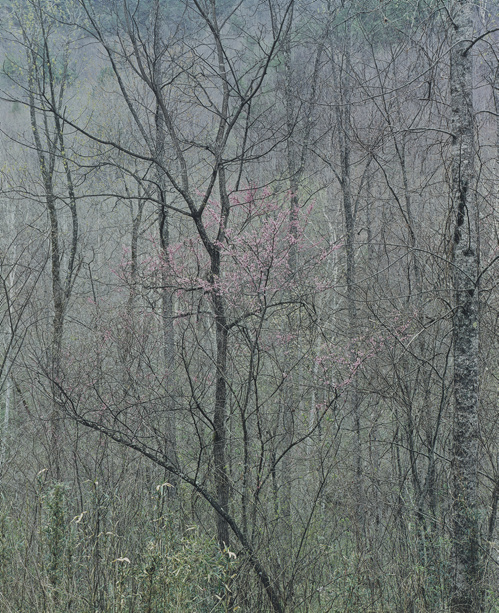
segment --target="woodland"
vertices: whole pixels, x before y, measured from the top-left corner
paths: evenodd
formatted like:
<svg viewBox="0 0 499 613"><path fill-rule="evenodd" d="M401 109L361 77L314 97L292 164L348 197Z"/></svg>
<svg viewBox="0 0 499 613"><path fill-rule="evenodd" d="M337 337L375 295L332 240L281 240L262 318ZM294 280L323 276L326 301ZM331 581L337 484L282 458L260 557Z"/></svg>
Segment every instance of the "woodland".
<svg viewBox="0 0 499 613"><path fill-rule="evenodd" d="M499 611L498 562L499 440L497 398L499 391L499 6L491 0L1 0L0 19L0 611L6 613L474 613Z"/></svg>

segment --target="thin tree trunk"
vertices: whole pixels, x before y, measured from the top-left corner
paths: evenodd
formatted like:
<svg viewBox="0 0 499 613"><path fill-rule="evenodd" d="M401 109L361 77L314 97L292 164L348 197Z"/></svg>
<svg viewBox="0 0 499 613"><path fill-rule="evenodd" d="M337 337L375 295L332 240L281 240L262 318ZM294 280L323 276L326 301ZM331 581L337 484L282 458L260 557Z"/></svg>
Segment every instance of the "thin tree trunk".
<svg viewBox="0 0 499 613"><path fill-rule="evenodd" d="M160 105L157 101L155 116L155 132L156 186L156 195L158 211L158 225L160 246L163 263L161 271L162 280L161 307L163 334L163 349L165 365L168 375L169 388L165 406L165 438L166 454L174 464L178 466L176 423L176 409L177 399L175 375L175 341L173 321L173 305L172 292L168 288L168 272L167 268L169 262L168 249L170 245L170 226L169 213L166 201L166 182L164 173L165 163L165 148L166 132L165 119ZM154 11L154 82L158 92L161 92L163 77L162 62L163 48L161 40L161 27L162 23L159 0L155 0ZM178 494L178 480L174 474L169 474L170 486L167 493L170 500L175 499Z"/></svg>
<svg viewBox="0 0 499 613"><path fill-rule="evenodd" d="M31 127L44 191L44 199L49 221L50 231L49 236L51 259L53 314L49 372L52 400L52 405L49 417L51 446L50 459L52 476L58 482L61 478L61 418L59 396L59 388L61 369L61 355L65 316L67 307L79 268L76 261L79 231L76 199L73 180L66 153L64 126L59 118L64 101L69 55L68 46L64 51L62 76L56 78L53 72L54 64L50 47L50 32L46 28L44 12L39 2L36 6L40 28L37 39L31 41L25 40L30 88L28 94ZM57 206L58 200L55 181L58 161L62 162L62 168L66 183L67 204L71 217L71 231L68 254L64 266ZM44 71L39 70L40 58L46 67Z"/></svg>
<svg viewBox="0 0 499 613"><path fill-rule="evenodd" d="M7 455L11 410L15 391L13 379L11 371L13 362L11 353L15 334L15 330L11 327L6 334L5 347L5 355L3 371L5 378L5 399L4 420L0 445L0 482L3 477L3 470ZM10 268L6 282L8 318L12 323L12 313L11 311L14 299L14 290L16 266L16 255L17 251L15 242L12 246L12 264L9 263ZM9 229L12 234L15 232L15 226L16 210L11 203L10 208L9 223L10 227Z"/></svg>
<svg viewBox="0 0 499 613"><path fill-rule="evenodd" d="M226 386L227 364L228 332L223 300L215 288L213 292L213 303L215 315L216 333L216 383L214 417L213 421L214 427L214 443L213 447L215 476L215 483L218 503L225 512L229 513L229 482L226 463L226 446L227 442L226 423L226 413L227 395ZM217 513L217 531L219 544L222 549L229 547L229 527L224 517ZM217 250L212 259L212 280L219 276L220 269L220 255Z"/></svg>
<svg viewBox="0 0 499 613"><path fill-rule="evenodd" d="M328 22L318 43L310 85L310 91L302 121L303 125L301 130L297 129L300 113L295 104L298 77L295 73L297 68L293 64L291 38L294 14L293 6L291 6L286 31L283 40L284 66L284 86L287 135L286 145L287 167L290 194L289 233L293 240L289 251L288 264L290 280L295 281L299 268L298 251L296 245L300 204L298 192L308 156L312 127L312 116L317 100L317 87L325 39L330 31ZM297 338L296 346L290 350L285 367L287 377L283 387L283 400L282 423L283 431L282 444L283 450L290 449L283 458L281 471L282 477L281 513L287 548L291 552L293 544L292 496L293 492L293 451L291 450L295 436L295 416L303 413L297 395L301 382L301 373L295 367L301 339ZM288 322L288 331L292 337L296 324L291 318ZM292 598L291 590L288 598Z"/></svg>
<svg viewBox="0 0 499 613"><path fill-rule="evenodd" d="M221 167L219 171L219 188L221 203L221 216L216 244L211 243L210 248L211 267L210 272L210 281L213 285L212 296L212 302L215 319L216 341L216 370L215 401L213 423L214 430L213 437L214 477L218 504L225 512L229 514L230 486L227 464L227 375L228 337L229 333L226 317L224 299L216 285L221 273L221 255L219 245L224 241L230 206L228 194L226 188L225 168ZM220 513L216 514L218 541L222 549L229 547L229 525L226 520Z"/></svg>
<svg viewBox="0 0 499 613"><path fill-rule="evenodd" d="M340 167L337 177L340 184L345 222L346 238L345 250L346 254L346 296L348 323L348 337L352 344L358 333L356 294L355 237L355 214L351 184L351 164L350 160L351 148L351 27L349 19L344 24L344 52L343 65L339 68L333 65L333 75L337 94L335 102L335 111L338 128ZM356 524L355 529L359 543L364 530L364 503L363 466L361 436L360 398L356 377L354 377L349 387L349 407L353 422L354 490L355 520ZM351 358L355 359L354 349Z"/></svg>
<svg viewBox="0 0 499 613"><path fill-rule="evenodd" d="M298 154L294 133L295 115L294 109L290 38L290 33L293 16L292 10L289 16L290 24L284 40L285 92L286 116L288 137L286 141L290 196L289 228L290 236L296 239L297 231L299 175L302 175L299 167ZM283 383L282 424L283 429L282 444L284 450L291 449L294 437L294 416L296 397L295 373L293 366L296 357L293 343L289 348L285 366L286 372L286 379ZM291 450L283 456L281 469L282 481L280 504L280 513L285 544L285 550L291 555L293 543L293 524L291 516L291 510L293 474L293 460ZM294 279L297 273L298 261L296 245L293 241L290 248L288 262L290 280ZM288 319L287 324L288 328L287 332L292 336L293 332L293 322Z"/></svg>

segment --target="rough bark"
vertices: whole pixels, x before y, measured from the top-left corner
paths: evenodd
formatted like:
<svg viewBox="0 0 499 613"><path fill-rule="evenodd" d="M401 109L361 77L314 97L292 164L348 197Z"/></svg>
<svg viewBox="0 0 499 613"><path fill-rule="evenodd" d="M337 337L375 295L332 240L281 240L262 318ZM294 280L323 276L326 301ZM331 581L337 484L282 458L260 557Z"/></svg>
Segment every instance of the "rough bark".
<svg viewBox="0 0 499 613"><path fill-rule="evenodd" d="M212 244L210 255L211 263L210 280L213 285L212 302L215 318L216 340L216 372L215 401L213 423L213 451L215 475L214 476L217 495L217 501L221 509L228 513L229 507L230 486L227 471L226 449L227 443L227 363L228 341L228 329L225 311L224 299L216 285L216 281L220 275L220 249ZM225 172L221 168L219 182L222 210L219 230L216 243L220 244L224 239L227 220L229 212L229 199L225 187ZM218 542L222 549L229 547L229 525L224 516L216 512Z"/></svg>
<svg viewBox="0 0 499 613"><path fill-rule="evenodd" d="M457 3L452 25L451 73L450 77L452 114L452 202L455 219L452 250L453 260L453 279L455 299L453 318L454 364L454 418L452 466L453 503L452 526L452 589L450 607L452 613L477 613L481 607L479 534L477 510L478 467L478 400L479 302L477 203L474 185L474 138L472 84L473 65L470 44L473 32L471 3L461 1Z"/></svg>

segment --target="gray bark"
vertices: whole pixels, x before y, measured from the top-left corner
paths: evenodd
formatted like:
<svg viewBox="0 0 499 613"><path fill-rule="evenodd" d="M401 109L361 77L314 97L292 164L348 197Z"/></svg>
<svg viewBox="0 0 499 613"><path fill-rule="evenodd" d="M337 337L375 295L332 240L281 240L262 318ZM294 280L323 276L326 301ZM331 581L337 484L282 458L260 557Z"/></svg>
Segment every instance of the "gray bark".
<svg viewBox="0 0 499 613"><path fill-rule="evenodd" d="M289 450L284 456L282 462L282 491L280 503L282 524L288 552L291 553L293 541L293 524L291 516L291 508L293 473L293 460L291 450L294 437L294 416L296 397L296 376L293 366L295 352L291 350L285 367L287 376L283 386L282 422L283 432L282 444L284 450ZM298 198L299 176L302 172L299 167L298 152L293 133L295 121L294 98L292 75L290 36L293 17L293 10L289 17L290 23L283 44L284 49L285 91L286 117L288 136L286 144L287 150L287 163L289 176L290 202L289 224L291 236L296 239L298 210L299 205ZM290 279L296 278L298 264L298 256L296 246L293 242L290 249L288 261ZM293 333L293 322L288 320L288 333Z"/></svg>
<svg viewBox="0 0 499 613"><path fill-rule="evenodd" d="M66 155L64 128L61 122L60 115L64 100L68 63L69 59L67 45L64 51L64 63L63 72L57 86L55 76L52 71L53 61L50 48L49 33L45 30L43 10L38 5L40 24L39 40L26 41L29 86L28 95L31 126L43 187L45 204L50 228L49 236L51 259L53 313L49 373L51 383L52 403L50 418L51 458L51 472L56 481L61 480L61 415L58 397L58 383L61 371L61 355L64 325L67 307L78 271L77 254L79 230L76 200L72 175ZM66 197L71 219L71 235L68 255L64 265L55 180L58 160L62 165L62 171L65 178ZM47 71L40 71L38 52L47 67Z"/></svg>
<svg viewBox="0 0 499 613"><path fill-rule="evenodd" d="M175 339L173 321L173 303L172 294L168 287L168 249L170 245L170 225L169 212L166 201L166 178L162 169L166 167L165 152L166 130L165 119L160 105L157 101L155 115L155 150L153 154L156 160L156 196L158 211L158 224L160 248L163 261L162 274L161 308L163 333L163 351L169 384L165 408L165 438L166 454L174 464L178 466L176 423L176 407L178 394L176 389L175 372ZM163 46L161 42L161 16L159 0L155 0L154 11L154 59L153 78L156 90L160 95L163 79ZM171 488L167 488L167 494L170 499L176 498L178 493L177 477L173 474L169 474Z"/></svg>
<svg viewBox="0 0 499 613"><path fill-rule="evenodd" d="M477 511L478 465L478 411L479 291L478 217L474 178L474 139L472 81L473 64L470 43L473 35L472 4L462 0L457 2L452 26L451 73L450 77L452 116L452 202L455 219L452 250L453 280L455 299L453 318L454 364L454 420L452 462L453 505L452 524L452 589L450 607L452 613L477 613L481 608L479 530Z"/></svg>
<svg viewBox="0 0 499 613"><path fill-rule="evenodd" d="M346 236L345 242L346 264L346 301L348 320L348 336L351 342L358 336L356 285L355 244L355 209L351 183L351 106L352 102L351 97L351 24L348 19L343 26L344 43L343 54L343 65L339 67L332 63L334 84L337 94L334 101L336 120L338 128L339 170L336 174L341 190ZM360 537L364 531L364 503L363 466L361 436L360 398L357 381L354 377L349 387L349 407L353 420L354 493L355 516L357 539L360 544ZM352 362L356 356L352 351Z"/></svg>
<svg viewBox="0 0 499 613"><path fill-rule="evenodd" d="M298 192L303 177L308 156L312 127L312 117L317 101L317 87L325 39L329 32L329 21L317 45L310 85L310 92L306 101L304 116L300 122L300 111L295 103L297 96L296 89L300 78L297 67L293 65L293 56L291 44L295 6L291 5L283 42L284 66L284 89L287 136L286 145L286 157L290 196L289 233L293 239L297 239L300 202ZM300 387L300 374L295 367L297 360L296 350L291 350L285 368L287 376L283 388L282 425L283 429L282 446L285 452L282 462L282 491L280 507L288 550L291 551L293 543L292 497L293 487L293 442L295 438L295 415L299 406L297 391ZM298 249L294 241L289 250L288 264L290 280L296 280L299 269ZM288 320L288 331L292 334L297 322ZM292 590L290 586L288 600L292 599ZM302 129L298 129L298 124L303 124Z"/></svg>
<svg viewBox="0 0 499 613"><path fill-rule="evenodd" d="M230 487L227 469L226 451L227 443L227 370L228 330L224 300L218 289L214 288L212 294L212 303L215 317L216 339L216 374L215 401L213 423L214 430L213 437L213 451L215 474L215 482L218 504L227 514L229 510ZM224 241L226 223L229 211L229 199L225 187L225 172L221 167L219 185L222 208L222 217L217 238L217 245ZM221 548L229 548L229 525L223 515L217 512L216 516L218 541ZM212 245L210 252L211 267L210 272L210 280L213 284L220 275L220 260L221 256L219 247Z"/></svg>

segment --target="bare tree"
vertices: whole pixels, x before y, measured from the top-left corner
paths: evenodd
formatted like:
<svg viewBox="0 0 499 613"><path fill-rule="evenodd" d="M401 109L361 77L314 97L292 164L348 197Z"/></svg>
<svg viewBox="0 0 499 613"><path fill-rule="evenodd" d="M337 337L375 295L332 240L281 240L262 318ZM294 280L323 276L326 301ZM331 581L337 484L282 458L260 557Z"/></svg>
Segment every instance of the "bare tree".
<svg viewBox="0 0 499 613"><path fill-rule="evenodd" d="M32 142L26 144L33 148L36 154L41 186L39 197L44 204L48 218L53 311L50 353L50 377L53 382L59 380L61 369L61 355L66 314L74 285L81 264L78 256L79 240L79 230L77 198L71 165L71 146L67 141L65 124L61 117L71 77L70 60L70 39L65 37L55 26L58 17L57 10L41 0L30 0L25 13L21 7L16 7L15 13L18 36L17 42L24 51L24 61L20 60L10 78L17 88L14 94L7 94L8 99L25 104L29 111ZM55 480L61 479L62 447L61 409L56 387L52 384L52 407L49 419L52 439L50 457L52 474ZM63 236L62 220L66 209L69 217L69 240L66 246Z"/></svg>

